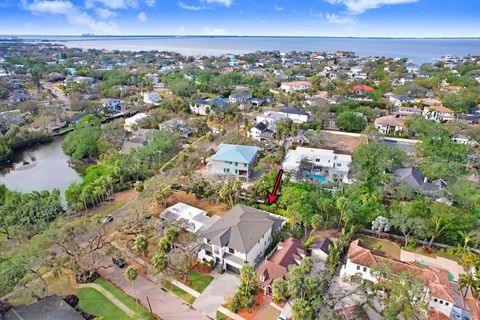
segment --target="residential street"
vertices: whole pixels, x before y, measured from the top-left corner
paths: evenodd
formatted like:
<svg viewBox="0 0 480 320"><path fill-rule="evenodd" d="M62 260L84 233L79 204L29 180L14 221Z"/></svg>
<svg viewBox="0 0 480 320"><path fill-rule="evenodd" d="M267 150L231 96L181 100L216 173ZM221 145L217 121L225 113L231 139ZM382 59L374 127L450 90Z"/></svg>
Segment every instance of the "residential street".
<svg viewBox="0 0 480 320"><path fill-rule="evenodd" d="M177 298L160 287L160 286L153 283L140 274L135 281L135 289L137 297L142 305L148 309L147 295L153 312L163 320L208 320L209 318L197 310L187 304L183 303ZM110 281L131 297L135 297L135 293L132 284L124 278L124 269L120 269L112 264L110 257L105 257L99 262L103 265L112 265L112 267L98 271L102 276Z"/></svg>

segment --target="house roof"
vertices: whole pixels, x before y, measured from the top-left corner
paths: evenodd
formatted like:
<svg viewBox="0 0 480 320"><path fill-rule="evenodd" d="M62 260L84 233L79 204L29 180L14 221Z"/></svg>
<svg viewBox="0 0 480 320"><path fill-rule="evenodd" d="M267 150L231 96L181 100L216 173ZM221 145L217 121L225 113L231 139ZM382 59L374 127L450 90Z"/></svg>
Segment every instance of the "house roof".
<svg viewBox="0 0 480 320"><path fill-rule="evenodd" d="M27 305L21 305L10 310L5 316L5 320L84 320L84 317L57 295L52 295L33 304Z"/></svg>
<svg viewBox="0 0 480 320"><path fill-rule="evenodd" d="M314 241L310 247L312 249L318 249L327 254L328 254L328 248L332 243L332 242L328 237L324 237L322 238L318 238Z"/></svg>
<svg viewBox="0 0 480 320"><path fill-rule="evenodd" d="M453 113L454 111L444 106L433 106L428 109L431 111L435 111L443 113Z"/></svg>
<svg viewBox="0 0 480 320"><path fill-rule="evenodd" d="M267 125L263 122L258 122L260 123L257 123L254 127L260 131L263 132L267 131L268 129Z"/></svg>
<svg viewBox="0 0 480 320"><path fill-rule="evenodd" d="M306 115L308 115L308 113L302 108L291 107L287 107L279 110L278 112L288 114Z"/></svg>
<svg viewBox="0 0 480 320"><path fill-rule="evenodd" d="M394 171L393 175L396 177L398 182L402 182L405 183L411 187L415 189L419 187L424 184L425 180L425 177L422 172L418 169L414 167L410 167L408 168L400 168Z"/></svg>
<svg viewBox="0 0 480 320"><path fill-rule="evenodd" d="M469 310L470 310L471 319L473 320L476 319L480 319L480 301L476 299L473 297L468 297L465 299Z"/></svg>
<svg viewBox="0 0 480 320"><path fill-rule="evenodd" d="M387 116L381 117L380 117L375 120L375 124L381 125L392 126L400 127L404 127L403 121L394 116L390 115Z"/></svg>
<svg viewBox="0 0 480 320"><path fill-rule="evenodd" d="M368 92L372 91L375 89L372 87L367 85L357 84L359 85L354 85L352 88L352 90L356 90L354 91L360 90Z"/></svg>
<svg viewBox="0 0 480 320"><path fill-rule="evenodd" d="M219 146L218 150L216 154L212 156L211 160L224 161L237 162L246 163L250 163L254 158L259 151L258 147L241 145L225 144L221 143Z"/></svg>
<svg viewBox="0 0 480 320"><path fill-rule="evenodd" d="M211 226L204 232L204 237L211 241L212 244L222 247L227 246L243 253L248 253L253 247L265 234L271 228L273 232L279 229L283 223L282 219L273 216L267 212L243 205L237 205L231 209L221 218Z"/></svg>
<svg viewBox="0 0 480 320"><path fill-rule="evenodd" d="M434 297L453 303L455 303L455 296L449 280L447 271L429 266L427 267L420 267L414 264L387 258L377 252L374 252L366 248L361 246L361 242L357 239L351 243L347 255L348 259L353 263L371 268L373 266L381 262L387 262L391 263L392 268L395 273L407 272L418 278L429 288L430 294Z"/></svg>
<svg viewBox="0 0 480 320"><path fill-rule="evenodd" d="M257 272L257 282L261 276L264 275L264 285L269 285L276 279L285 277L288 271L288 265L297 264L302 261L306 254L306 253L300 240L290 237L283 242L279 242L277 250L271 258L264 261Z"/></svg>

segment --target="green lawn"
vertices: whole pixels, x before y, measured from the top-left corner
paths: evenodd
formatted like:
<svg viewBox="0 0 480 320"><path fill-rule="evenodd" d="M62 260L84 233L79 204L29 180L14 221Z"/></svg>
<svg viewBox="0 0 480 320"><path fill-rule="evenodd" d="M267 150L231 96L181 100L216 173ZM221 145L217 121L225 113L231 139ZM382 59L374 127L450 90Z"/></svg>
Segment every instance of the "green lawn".
<svg viewBox="0 0 480 320"><path fill-rule="evenodd" d="M209 275L201 273L195 271L191 271L188 275L188 277L191 282L191 283L190 287L196 291L200 293L202 293L209 284L213 281L213 277Z"/></svg>
<svg viewBox="0 0 480 320"><path fill-rule="evenodd" d="M401 248L395 243L391 241L385 239L381 239L374 237L363 235L359 235L358 237L361 241L363 245L372 250L376 250L381 251L385 253L387 257L395 259L400 259L400 254Z"/></svg>
<svg viewBox="0 0 480 320"><path fill-rule="evenodd" d="M111 302L111 301L98 291L92 288L83 288L78 291L77 296L79 300L78 308L86 312L97 316L101 316L108 320L130 320L132 319Z"/></svg>
<svg viewBox="0 0 480 320"><path fill-rule="evenodd" d="M109 292L123 303L130 309L135 312L137 312L137 305L134 299L133 299L126 294L109 281L103 278L98 278L93 282L101 286ZM138 311L140 312L144 312L149 313L147 309L145 309L140 303L138 306Z"/></svg>
<svg viewBox="0 0 480 320"><path fill-rule="evenodd" d="M171 292L183 300L190 304L191 304L195 301L195 297L186 292L180 288L167 281L162 281L162 286L167 290Z"/></svg>

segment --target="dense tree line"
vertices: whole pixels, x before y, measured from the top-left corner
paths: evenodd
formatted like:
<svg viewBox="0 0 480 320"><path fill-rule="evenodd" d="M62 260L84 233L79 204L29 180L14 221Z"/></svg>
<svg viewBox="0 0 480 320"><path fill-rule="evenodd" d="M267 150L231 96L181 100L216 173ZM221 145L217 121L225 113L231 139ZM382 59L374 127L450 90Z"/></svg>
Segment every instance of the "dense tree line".
<svg viewBox="0 0 480 320"><path fill-rule="evenodd" d="M52 136L50 134L43 131L34 131L27 129L29 128L21 127L15 125L10 128L5 134L0 134L0 162L10 160L13 155L15 151L18 151L36 144L41 143L48 142L52 140Z"/></svg>

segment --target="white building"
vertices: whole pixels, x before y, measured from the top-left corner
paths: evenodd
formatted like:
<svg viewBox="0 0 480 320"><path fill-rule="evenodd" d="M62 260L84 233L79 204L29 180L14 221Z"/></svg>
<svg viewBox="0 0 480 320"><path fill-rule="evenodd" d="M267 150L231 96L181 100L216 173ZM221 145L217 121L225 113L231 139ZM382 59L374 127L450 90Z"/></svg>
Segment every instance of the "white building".
<svg viewBox="0 0 480 320"><path fill-rule="evenodd" d="M289 150L286 155L283 165L283 170L290 172L315 180L319 180L320 182L335 181L341 181L345 183L350 183L348 176L352 159L350 155L336 154L333 150L298 147L294 150ZM306 167L302 167L302 159L305 166Z"/></svg>
<svg viewBox="0 0 480 320"><path fill-rule="evenodd" d="M155 105L159 105L161 100L159 95L155 92L147 92L143 94L143 99L144 103L149 104Z"/></svg>
<svg viewBox="0 0 480 320"><path fill-rule="evenodd" d="M405 126L402 121L398 118L392 115L381 117L380 117L375 120L375 126L378 131L383 134L397 134L402 132L405 130Z"/></svg>
<svg viewBox="0 0 480 320"><path fill-rule="evenodd" d="M287 82L281 83L280 89L285 91L285 92L289 93L306 90L310 89L312 86L311 82L307 81L295 81L291 82Z"/></svg>
<svg viewBox="0 0 480 320"><path fill-rule="evenodd" d="M290 119L295 123L304 123L308 122L310 118L310 114L303 109L304 108L287 107L279 110L278 113L285 116L285 117Z"/></svg>
<svg viewBox="0 0 480 320"><path fill-rule="evenodd" d="M456 303L456 295L450 281L446 270L435 268L430 266L426 267L421 267L415 264L387 258L377 254L362 246L360 240L355 240L350 245L347 255L347 262L341 267L340 275L342 279L347 279L356 274L360 275L363 279L376 282L377 278L371 273L372 267L381 262L390 263L394 272L410 272L414 276L419 278L425 285L425 297L421 297L428 301L428 307L442 313L449 318Z"/></svg>
<svg viewBox="0 0 480 320"><path fill-rule="evenodd" d="M259 266L276 232L281 229L285 222L283 218L270 213L243 205L236 205L204 232L204 244L198 254L198 259L209 262L215 265L220 264L224 270L239 273L241 268L247 263L255 267Z"/></svg>
<svg viewBox="0 0 480 320"><path fill-rule="evenodd" d="M178 220L182 219L188 222L188 226L186 230L193 233L200 234L207 229L220 218L216 216L209 217L205 211L180 202L174 205L167 208L160 214L160 218L167 221Z"/></svg>
<svg viewBox="0 0 480 320"><path fill-rule="evenodd" d="M433 120L439 122L446 122L451 121L455 119L455 115L454 111L446 107L442 106L433 106L431 107L425 107L423 111L423 115L424 115L426 119Z"/></svg>
<svg viewBox="0 0 480 320"><path fill-rule="evenodd" d="M126 131L131 132L135 131L135 128L134 128L140 120L146 118L147 116L147 114L143 113L138 113L133 116L125 119L124 128Z"/></svg>
<svg viewBox="0 0 480 320"><path fill-rule="evenodd" d="M263 114L257 115L256 120L257 124L262 122L267 125L268 129L274 131L276 130L276 124L282 120L287 118L287 115L283 113L280 113L276 111L265 111Z"/></svg>

